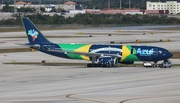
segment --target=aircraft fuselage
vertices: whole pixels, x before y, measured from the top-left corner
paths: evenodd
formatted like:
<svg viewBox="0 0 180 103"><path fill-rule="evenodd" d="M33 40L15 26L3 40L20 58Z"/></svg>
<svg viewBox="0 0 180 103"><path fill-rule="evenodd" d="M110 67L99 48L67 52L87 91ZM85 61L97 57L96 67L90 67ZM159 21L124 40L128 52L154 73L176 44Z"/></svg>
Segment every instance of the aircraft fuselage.
<svg viewBox="0 0 180 103"><path fill-rule="evenodd" d="M83 52L108 54L116 54L121 55L118 62L135 61L158 61L167 59L173 56L172 55L168 50L167 50L163 48L152 46L141 46L123 45L115 45L91 44L77 44L74 43L70 44L47 44L41 45L40 51L48 54L60 57L71 59L75 59L86 60L91 61L92 59L91 57L75 54L70 54L60 53L49 51L50 50L61 50L71 52Z"/></svg>

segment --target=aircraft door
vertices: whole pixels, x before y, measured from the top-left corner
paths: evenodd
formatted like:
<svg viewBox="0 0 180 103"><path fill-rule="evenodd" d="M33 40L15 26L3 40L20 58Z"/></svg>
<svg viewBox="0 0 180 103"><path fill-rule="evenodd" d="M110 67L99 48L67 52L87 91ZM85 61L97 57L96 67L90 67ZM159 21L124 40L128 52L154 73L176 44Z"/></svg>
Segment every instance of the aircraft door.
<svg viewBox="0 0 180 103"><path fill-rule="evenodd" d="M131 54L132 54L136 55L136 48L131 48Z"/></svg>
<svg viewBox="0 0 180 103"><path fill-rule="evenodd" d="M44 45L41 47L45 50L54 50L55 46L56 45Z"/></svg>

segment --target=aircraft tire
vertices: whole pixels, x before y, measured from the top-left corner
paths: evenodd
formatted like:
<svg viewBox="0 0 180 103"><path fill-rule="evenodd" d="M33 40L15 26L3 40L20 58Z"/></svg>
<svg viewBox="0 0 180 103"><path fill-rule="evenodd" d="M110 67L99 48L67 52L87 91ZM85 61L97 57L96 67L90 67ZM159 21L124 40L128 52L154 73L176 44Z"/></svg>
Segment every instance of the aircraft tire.
<svg viewBox="0 0 180 103"><path fill-rule="evenodd" d="M101 67L104 67L104 64L101 64Z"/></svg>
<svg viewBox="0 0 180 103"><path fill-rule="evenodd" d="M101 67L106 67L106 65L104 64L102 64Z"/></svg>
<svg viewBox="0 0 180 103"><path fill-rule="evenodd" d="M96 64L96 67L101 67L101 64Z"/></svg>
<svg viewBox="0 0 180 103"><path fill-rule="evenodd" d="M113 66L110 64L107 66L110 68Z"/></svg>
<svg viewBox="0 0 180 103"><path fill-rule="evenodd" d="M92 64L92 67L97 67L97 64Z"/></svg>
<svg viewBox="0 0 180 103"><path fill-rule="evenodd" d="M92 64L87 64L87 67L92 67Z"/></svg>

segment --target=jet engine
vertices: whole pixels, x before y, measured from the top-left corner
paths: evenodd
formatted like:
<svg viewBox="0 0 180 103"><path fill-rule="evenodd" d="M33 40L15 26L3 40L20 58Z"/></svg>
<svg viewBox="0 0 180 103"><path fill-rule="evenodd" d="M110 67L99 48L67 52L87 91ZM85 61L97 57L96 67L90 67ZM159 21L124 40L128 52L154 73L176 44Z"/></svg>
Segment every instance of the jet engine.
<svg viewBox="0 0 180 103"><path fill-rule="evenodd" d="M109 67L116 66L118 62L118 59L115 57L105 57L101 58L97 58L99 59L97 60L99 65L101 65L101 67Z"/></svg>

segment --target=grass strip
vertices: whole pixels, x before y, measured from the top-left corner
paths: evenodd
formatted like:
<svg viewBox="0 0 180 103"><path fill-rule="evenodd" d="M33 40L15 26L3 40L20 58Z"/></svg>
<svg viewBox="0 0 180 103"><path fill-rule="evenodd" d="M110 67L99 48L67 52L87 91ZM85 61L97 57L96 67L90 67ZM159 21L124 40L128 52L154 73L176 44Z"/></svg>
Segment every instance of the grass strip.
<svg viewBox="0 0 180 103"><path fill-rule="evenodd" d="M30 48L13 48L9 49L0 49L0 53L10 53L23 52L31 52L33 50Z"/></svg>

